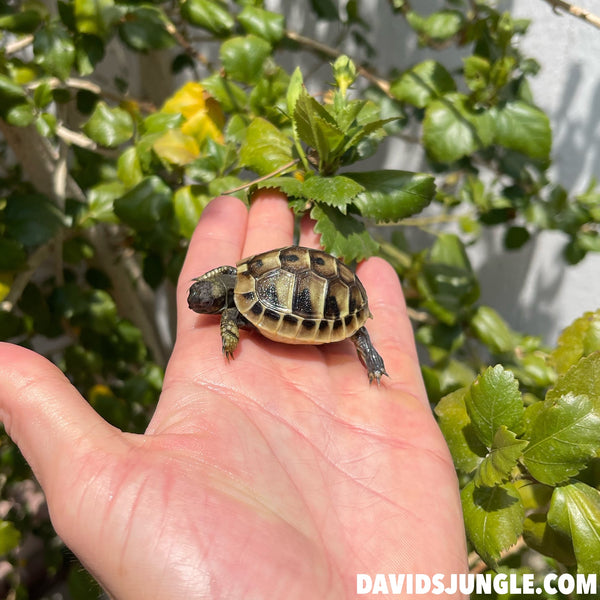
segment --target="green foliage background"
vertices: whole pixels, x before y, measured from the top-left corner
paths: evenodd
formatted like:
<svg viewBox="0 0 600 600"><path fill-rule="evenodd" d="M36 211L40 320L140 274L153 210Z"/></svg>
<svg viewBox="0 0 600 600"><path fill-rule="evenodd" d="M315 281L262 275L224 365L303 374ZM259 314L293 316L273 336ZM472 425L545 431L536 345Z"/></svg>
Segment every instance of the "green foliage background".
<svg viewBox="0 0 600 600"><path fill-rule="evenodd" d="M350 0L342 12L332 0L305 2L317 19L339 23L338 48L351 39L365 59L355 62L335 49L293 32L281 14L270 12L261 1L184 0L169 2L105 0L58 1L51 12L35 0L12 1L0 8L0 338L38 349L56 362L100 414L121 429L142 433L157 399L172 341L173 288L193 229L206 203L217 193L233 193L246 201L257 188L276 187L287 193L296 215L311 213L325 249L354 262L377 253L393 263L402 281L424 359L423 371L431 403L456 461L473 569L523 573L535 554L545 557L535 575L547 572L595 573L600 557L600 312L585 314L563 332L556 349L545 348L540 339L512 330L495 310L478 302L480 289L465 248L492 227L502 228L506 250L523 247L536 232L553 229L565 234L564 260L572 264L599 250L600 194L592 181L586 193L574 195L548 178L552 143L551 123L532 97L528 83L540 66L519 50L518 39L527 33L528 23L496 10L491 2L446 1L428 15L402 0L390 0L386 15L369 16L359 0ZM43 510L32 506L38 493L29 468L3 432L0 450L0 486L6 508L0 516L0 554L13 566L0 591L16 598L40 597L65 580L73 598L88 598L94 584L57 539ZM117 78L109 85L97 76L106 53L117 45L131 53L168 56L172 70L194 83L166 92L163 107L131 95L127 82ZM431 57L406 69L379 73L377 51L369 36L371 18L403 21ZM411 140L425 151L426 171L366 170L360 165L391 135ZM330 87L315 90L309 74L281 67L281 57L310 52L331 68ZM43 540L44 567L33 587L22 548L31 539ZM422 229L428 245L413 248L406 231ZM447 65L447 50L459 48L463 57L460 70Z"/></svg>

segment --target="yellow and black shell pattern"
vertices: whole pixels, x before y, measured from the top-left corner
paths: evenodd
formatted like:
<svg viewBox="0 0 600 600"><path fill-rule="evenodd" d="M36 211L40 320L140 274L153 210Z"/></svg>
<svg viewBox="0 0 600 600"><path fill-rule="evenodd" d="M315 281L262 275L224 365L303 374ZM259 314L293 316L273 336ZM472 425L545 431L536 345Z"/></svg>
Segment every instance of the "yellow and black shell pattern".
<svg viewBox="0 0 600 600"><path fill-rule="evenodd" d="M276 341L294 344L320 344L342 340L354 334L371 315L364 287L351 269L333 256L322 251L296 246L269 251L247 258L237 264L237 280L234 291L234 301L240 313L266 337Z"/></svg>

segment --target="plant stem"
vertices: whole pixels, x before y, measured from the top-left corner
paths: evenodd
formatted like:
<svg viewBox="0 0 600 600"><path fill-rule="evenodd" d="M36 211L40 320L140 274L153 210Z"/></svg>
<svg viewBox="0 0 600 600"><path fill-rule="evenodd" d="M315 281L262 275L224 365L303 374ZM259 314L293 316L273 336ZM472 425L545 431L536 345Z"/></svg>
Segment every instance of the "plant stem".
<svg viewBox="0 0 600 600"><path fill-rule="evenodd" d="M542 0L544 1L552 6L554 10L560 9L576 17L581 19L594 26L600 29L600 17L587 10L564 1L565 0Z"/></svg>

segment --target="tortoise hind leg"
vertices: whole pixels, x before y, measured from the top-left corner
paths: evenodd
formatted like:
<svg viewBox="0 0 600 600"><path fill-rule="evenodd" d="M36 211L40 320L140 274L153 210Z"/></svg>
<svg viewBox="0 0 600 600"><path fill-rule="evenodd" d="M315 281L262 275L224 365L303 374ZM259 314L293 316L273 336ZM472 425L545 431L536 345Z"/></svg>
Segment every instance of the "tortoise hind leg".
<svg viewBox="0 0 600 600"><path fill-rule="evenodd" d="M385 369L384 361L374 347L371 341L368 333L364 325L350 338L354 344L360 357L367 369L370 384L374 378L379 386L382 375L388 375Z"/></svg>

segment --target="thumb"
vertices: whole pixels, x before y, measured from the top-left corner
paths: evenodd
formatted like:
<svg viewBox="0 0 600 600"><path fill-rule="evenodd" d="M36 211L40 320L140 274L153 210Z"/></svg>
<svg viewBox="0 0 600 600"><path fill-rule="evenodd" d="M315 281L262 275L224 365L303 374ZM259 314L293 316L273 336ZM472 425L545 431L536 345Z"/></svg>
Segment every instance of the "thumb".
<svg viewBox="0 0 600 600"><path fill-rule="evenodd" d="M60 481L75 457L98 447L103 439L114 434L117 430L104 421L81 396L58 368L50 362L33 351L8 343L0 343L0 419L9 435L18 446L37 478L51 503L52 489L60 489Z"/></svg>

